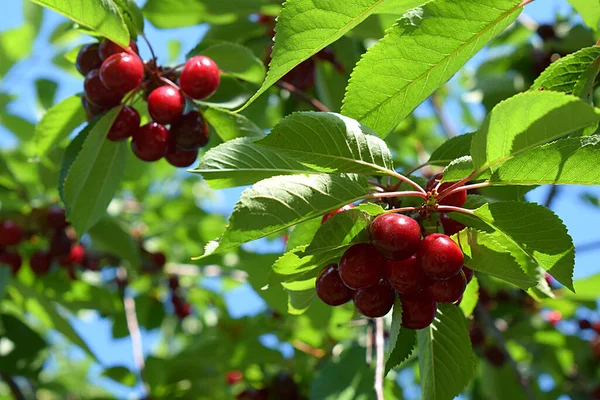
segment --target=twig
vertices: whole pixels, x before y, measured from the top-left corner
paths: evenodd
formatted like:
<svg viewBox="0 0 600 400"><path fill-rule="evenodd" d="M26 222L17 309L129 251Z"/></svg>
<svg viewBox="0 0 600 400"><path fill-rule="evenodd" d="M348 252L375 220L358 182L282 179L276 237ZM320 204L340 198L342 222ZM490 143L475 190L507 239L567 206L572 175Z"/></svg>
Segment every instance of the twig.
<svg viewBox="0 0 600 400"><path fill-rule="evenodd" d="M307 93L288 83L283 81L277 81L276 85L288 91L300 99L313 106L317 110L324 112L330 112L330 110L322 103L318 100L307 94Z"/></svg>
<svg viewBox="0 0 600 400"><path fill-rule="evenodd" d="M372 320L369 320L369 322L367 326L366 341L366 364L371 365L373 357L373 340L374 336Z"/></svg>
<svg viewBox="0 0 600 400"><path fill-rule="evenodd" d="M493 336L506 359L516 374L520 384L527 399L531 400L535 400L535 395L527 381L522 377L517 364L508 351L505 338L502 332L497 328L488 312L479 303L475 309L476 317L483 322L484 328Z"/></svg>
<svg viewBox="0 0 600 400"><path fill-rule="evenodd" d="M135 302L134 298L127 294L126 293L123 300L124 304L127 325L131 340L132 346L133 359L146 392L147 393L149 392L149 388L143 377L143 372L145 365L141 335L137 318Z"/></svg>
<svg viewBox="0 0 600 400"><path fill-rule="evenodd" d="M26 400L21 390L14 380L10 375L4 373L0 373L0 377L4 380L13 395L14 400Z"/></svg>
<svg viewBox="0 0 600 400"><path fill-rule="evenodd" d="M410 176L411 175L418 170L423 168L429 165L429 162L425 162L417 166L405 173L406 176Z"/></svg>
<svg viewBox="0 0 600 400"><path fill-rule="evenodd" d="M547 208L551 208L551 207L556 196L559 192L559 187L556 185L552 185L549 192L545 202L544 204Z"/></svg>
<svg viewBox="0 0 600 400"><path fill-rule="evenodd" d="M467 209L460 207L442 205L438 205L436 209L438 211L445 211L452 212L452 211L464 213L472 215L474 215L474 214L473 210Z"/></svg>
<svg viewBox="0 0 600 400"><path fill-rule="evenodd" d="M146 43L151 53L153 59L156 60L157 58L155 54L152 46L147 38L145 34L142 33L141 35L144 40Z"/></svg>
<svg viewBox="0 0 600 400"><path fill-rule="evenodd" d="M452 137L457 136L456 130L452 124L445 116L442 111L442 104L440 103L439 94L435 93L430 97L430 102L431 102L434 113L441 126L444 133L447 137Z"/></svg>
<svg viewBox="0 0 600 400"><path fill-rule="evenodd" d="M474 189L486 187L490 185L491 184L487 181L484 182L476 184L466 185L458 187L449 191L445 190L441 193L440 192L440 197L437 199L439 200L452 194L459 192L466 191Z"/></svg>
<svg viewBox="0 0 600 400"><path fill-rule="evenodd" d="M392 192L378 193L369 195L369 198L379 198L400 197L419 197L424 199L426 197L423 193L419 192L406 191L402 191L400 192Z"/></svg>
<svg viewBox="0 0 600 400"><path fill-rule="evenodd" d="M321 349L315 348L299 340L296 339L292 341L292 346L296 349L304 353L312 356L316 358L321 358L325 356L325 351Z"/></svg>
<svg viewBox="0 0 600 400"><path fill-rule="evenodd" d="M375 342L376 348L376 364L375 379L374 388L377 396L377 400L384 400L383 386L384 364L384 329L383 318L378 318L375 320L376 328L376 338Z"/></svg>
<svg viewBox="0 0 600 400"><path fill-rule="evenodd" d="M426 197L427 192L420 186L409 178L395 171L390 171L392 175L401 181L407 183L412 186L416 189ZM397 190L398 188L401 184L401 182L399 182L394 186L393 190Z"/></svg>
<svg viewBox="0 0 600 400"><path fill-rule="evenodd" d="M442 191L437 198L438 201L440 201L455 189L460 187L464 185L470 180L478 174L479 174L479 171L473 171L473 172L468 175L468 176L457 182L456 182L447 188Z"/></svg>

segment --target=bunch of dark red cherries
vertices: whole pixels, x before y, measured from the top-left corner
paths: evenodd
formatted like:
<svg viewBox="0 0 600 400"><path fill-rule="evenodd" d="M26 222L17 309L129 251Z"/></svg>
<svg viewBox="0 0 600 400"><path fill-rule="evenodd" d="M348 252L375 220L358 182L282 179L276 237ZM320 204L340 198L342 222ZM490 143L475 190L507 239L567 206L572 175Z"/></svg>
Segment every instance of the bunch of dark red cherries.
<svg viewBox="0 0 600 400"><path fill-rule="evenodd" d="M187 99L192 105L194 100L206 99L218 89L220 82L220 70L212 59L204 56L197 56L190 58L179 73L178 68L167 68L158 66L155 58L145 63L139 58L137 44L132 40L127 50L108 40L105 40L99 43L91 43L82 47L77 57L76 68L85 77L82 103L89 120L123 103L123 108L117 116L108 133L107 138L113 141L122 141L131 137L131 147L135 155L142 160L149 162L157 161L164 157L172 165L178 167L187 167L193 164L197 158L199 149L209 142L209 129L201 113L196 110L185 112ZM135 103L138 93L147 101L148 111L152 121L140 127L140 114L131 104Z"/></svg>
<svg viewBox="0 0 600 400"><path fill-rule="evenodd" d="M464 292L473 275L473 271L463 266L464 256L459 246L448 236L464 228L461 224L444 215L441 221L446 234L434 233L423 236L420 223L407 215L396 213L386 213L375 218L369 226L370 242L353 245L342 255L338 265L330 264L322 270L316 281L316 293L327 305L338 306L353 299L356 309L366 317L375 318L385 316L392 307L398 292L402 307L402 325L409 329L421 329L430 325L435 317L438 303L460 303ZM458 192L443 198L439 203L444 205L462 206L466 199L466 192ZM429 192L444 190L450 183L439 185L440 175L432 178L425 189ZM323 223L336 214L354 206L348 205L325 215L322 219Z"/></svg>

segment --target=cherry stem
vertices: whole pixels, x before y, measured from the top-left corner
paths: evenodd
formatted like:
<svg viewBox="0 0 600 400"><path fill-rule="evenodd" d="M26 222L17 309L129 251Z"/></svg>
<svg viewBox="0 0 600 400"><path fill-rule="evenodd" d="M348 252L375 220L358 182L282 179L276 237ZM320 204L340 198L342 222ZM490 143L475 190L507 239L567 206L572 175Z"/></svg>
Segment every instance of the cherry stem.
<svg viewBox="0 0 600 400"><path fill-rule="evenodd" d="M391 175L404 182L407 183L412 186L419 191L422 195L421 197L426 198L427 194L427 192L416 183L409 178L401 174L394 171L390 171ZM394 186L393 190L395 190L400 186L401 182L399 182Z"/></svg>
<svg viewBox="0 0 600 400"><path fill-rule="evenodd" d="M151 53L153 59L156 60L157 58L156 56L153 48L146 36L146 35L142 33L141 35L143 39L146 43Z"/></svg>
<svg viewBox="0 0 600 400"><path fill-rule="evenodd" d="M373 344L374 338L373 325L372 320L368 320L366 338L366 356L365 360L368 366L372 364L373 354Z"/></svg>
<svg viewBox="0 0 600 400"><path fill-rule="evenodd" d="M375 181L371 180L370 180L367 182L371 185L384 189L385 189L387 188L383 185Z"/></svg>
<svg viewBox="0 0 600 400"><path fill-rule="evenodd" d="M444 191L442 196L438 197L438 201L445 197L458 192L466 191L474 189L486 187L490 186L490 183L487 181L484 182L476 184L466 185L458 187L448 192L449 191Z"/></svg>
<svg viewBox="0 0 600 400"><path fill-rule="evenodd" d="M423 209L423 207L400 207L402 208L397 208L386 211L384 212L387 214L403 212L416 211L424 210Z"/></svg>
<svg viewBox="0 0 600 400"><path fill-rule="evenodd" d="M421 164L408 171L405 175L409 176L413 174L415 172L429 165L429 162L427 162L422 164Z"/></svg>
<svg viewBox="0 0 600 400"><path fill-rule="evenodd" d="M288 91L300 99L313 106L317 110L324 112L331 112L323 103L309 95L295 86L281 80L276 83L276 85Z"/></svg>
<svg viewBox="0 0 600 400"><path fill-rule="evenodd" d="M419 197L424 199L427 196L424 196L421 192L411 191L402 191L398 192L392 192L378 193L370 195L369 194L369 198L379 198L400 197Z"/></svg>
<svg viewBox="0 0 600 400"><path fill-rule="evenodd" d="M376 348L376 364L375 377L374 388L377 396L377 400L385 400L383 390L384 366L384 327L383 318L378 318L375 320L376 330L375 346Z"/></svg>
<svg viewBox="0 0 600 400"><path fill-rule="evenodd" d="M442 205L438 205L436 209L438 211L443 211L452 212L452 211L464 213L472 215L475 215L474 211L472 210L460 207Z"/></svg>
<svg viewBox="0 0 600 400"><path fill-rule="evenodd" d="M451 185L447 188L442 191L437 198L438 201L442 200L445 197L455 189L462 186L475 176L479 172L475 171L474 171L471 173L465 178Z"/></svg>

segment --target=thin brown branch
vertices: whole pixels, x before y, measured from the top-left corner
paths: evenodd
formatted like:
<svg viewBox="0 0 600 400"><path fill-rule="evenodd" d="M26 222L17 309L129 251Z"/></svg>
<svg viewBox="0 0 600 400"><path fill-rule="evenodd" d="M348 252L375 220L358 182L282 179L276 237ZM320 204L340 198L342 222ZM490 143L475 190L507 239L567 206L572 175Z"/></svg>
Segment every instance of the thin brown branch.
<svg viewBox="0 0 600 400"><path fill-rule="evenodd" d="M330 110L322 103L318 100L307 94L307 93L288 83L280 80L275 84L278 86L288 91L292 94L297 97L301 100L313 106L316 110L324 112L330 112Z"/></svg>
<svg viewBox="0 0 600 400"><path fill-rule="evenodd" d="M376 364L375 377L374 388L377 396L377 400L385 400L383 391L384 387L384 362L385 364L384 355L384 323L383 318L378 318L375 320L376 328L376 338L375 342L376 352Z"/></svg>
<svg viewBox="0 0 600 400"><path fill-rule="evenodd" d="M366 337L366 364L371 365L373 358L374 332L372 320L368 320L367 330Z"/></svg>
<svg viewBox="0 0 600 400"><path fill-rule="evenodd" d="M4 373L0 373L0 377L2 378L9 388L13 396L14 400L26 400L26 399L21 390L14 380L10 375Z"/></svg>
<svg viewBox="0 0 600 400"><path fill-rule="evenodd" d="M297 339L296 339L292 341L292 346L296 349L304 353L312 356L317 358L321 358L325 356L325 351L321 349L315 348Z"/></svg>

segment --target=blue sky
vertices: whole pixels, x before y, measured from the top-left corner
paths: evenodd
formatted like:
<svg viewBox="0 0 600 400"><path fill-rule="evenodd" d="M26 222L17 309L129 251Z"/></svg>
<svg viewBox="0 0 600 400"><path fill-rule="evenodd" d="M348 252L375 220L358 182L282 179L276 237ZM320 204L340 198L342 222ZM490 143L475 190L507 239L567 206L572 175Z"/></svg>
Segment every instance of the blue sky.
<svg viewBox="0 0 600 400"><path fill-rule="evenodd" d="M18 99L10 105L11 111L32 121L39 119L35 105L35 92L34 83L36 79L47 78L60 82L57 101L82 90L82 79L71 76L54 66L51 62L55 49L47 47L46 39L57 24L65 20L56 14L46 11L40 35L41 39L36 41L32 57L18 64L0 81L0 92L18 94ZM570 187L560 192L552 209L564 220L576 244L582 244L599 241L600 212L581 200L582 193L591 193L600 196L600 189L588 187ZM91 313L84 320L73 319L75 327L86 340L105 366L122 365L133 368L129 339L112 340L110 324ZM165 31L160 31L147 24L147 35L159 55L167 54L167 40L179 40L182 45L182 54L196 45L205 31L205 27L198 27ZM226 299L233 316L241 316L258 312L264 307L262 301L248 286L245 285L226 294ZM541 23L552 21L556 12L567 12L570 8L565 0L537 0L526 7L525 12L535 20ZM22 0L4 1L0 22L0 32L20 26L23 20L22 11ZM600 267L596 260L598 256L597 251L590 251L576 255L576 277L583 277L600 272ZM207 205L208 209L228 214L239 196L240 189L233 189L218 193L219 201ZM127 389L97 376L102 369L96 366L91 379L114 391L120 398L132 393ZM149 354L159 338L157 333L143 332L144 351ZM542 187L533 191L528 198L532 201L544 203L548 187ZM0 147L15 146L15 140L0 126ZM206 286L220 291L219 281L212 279L205 282ZM450 107L446 111L449 115L458 114L460 110ZM468 64L472 66L480 62L483 57L478 56ZM142 56L148 56L147 48L141 43ZM418 111L425 113L429 111L422 108Z"/></svg>

